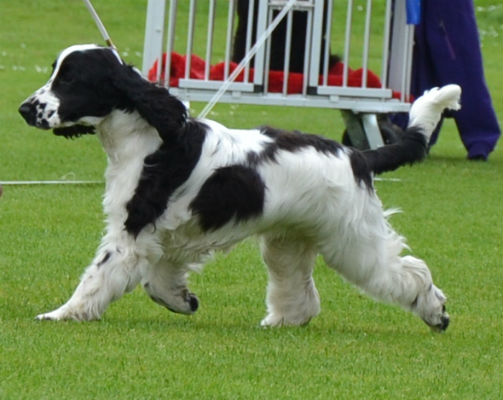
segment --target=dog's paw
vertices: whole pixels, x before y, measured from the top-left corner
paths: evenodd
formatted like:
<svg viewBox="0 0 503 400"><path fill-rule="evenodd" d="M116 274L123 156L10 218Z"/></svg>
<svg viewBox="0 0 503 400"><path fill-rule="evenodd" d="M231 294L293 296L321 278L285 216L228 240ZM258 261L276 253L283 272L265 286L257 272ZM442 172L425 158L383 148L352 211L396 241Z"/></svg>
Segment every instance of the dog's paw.
<svg viewBox="0 0 503 400"><path fill-rule="evenodd" d="M285 326L304 326L308 324L312 318L311 316L306 316L286 317L282 315L279 315L271 313L266 316L261 322L260 325L265 328L269 328Z"/></svg>
<svg viewBox="0 0 503 400"><path fill-rule="evenodd" d="M190 315L196 312L199 307L199 302L198 297L187 289L184 289L179 295L175 296L170 296L160 297L153 294L149 293L150 298L156 303L165 307L169 310L175 313L179 313L183 314Z"/></svg>
<svg viewBox="0 0 503 400"><path fill-rule="evenodd" d="M58 321L68 319L70 318L66 317L64 311L59 308L59 309L46 313L40 314L35 317L36 320L43 321Z"/></svg>
<svg viewBox="0 0 503 400"><path fill-rule="evenodd" d="M444 308L444 312L440 318L440 322L435 325L432 325L428 324L433 332L438 332L440 333L445 331L448 327L450 323L450 316L446 313Z"/></svg>
<svg viewBox="0 0 503 400"><path fill-rule="evenodd" d="M443 332L448 328L450 321L450 317L446 310L445 304L447 299L443 292L433 284L425 292L420 294L416 299L414 303L415 307L412 311L419 315L419 316L434 332Z"/></svg>
<svg viewBox="0 0 503 400"><path fill-rule="evenodd" d="M199 300L197 296L193 293L189 292L186 293L185 299L189 307L190 311L190 313L192 313L196 312L199 307Z"/></svg>
<svg viewBox="0 0 503 400"><path fill-rule="evenodd" d="M278 327L283 325L283 317L278 315L273 314L269 314L261 321L260 326L265 328L274 327Z"/></svg>
<svg viewBox="0 0 503 400"><path fill-rule="evenodd" d="M65 320L84 321L99 320L99 315L88 311L90 310L85 311L86 309L79 307L78 308L72 307L67 306L69 305L64 305L59 308L50 312L37 315L35 319L41 321L60 321Z"/></svg>

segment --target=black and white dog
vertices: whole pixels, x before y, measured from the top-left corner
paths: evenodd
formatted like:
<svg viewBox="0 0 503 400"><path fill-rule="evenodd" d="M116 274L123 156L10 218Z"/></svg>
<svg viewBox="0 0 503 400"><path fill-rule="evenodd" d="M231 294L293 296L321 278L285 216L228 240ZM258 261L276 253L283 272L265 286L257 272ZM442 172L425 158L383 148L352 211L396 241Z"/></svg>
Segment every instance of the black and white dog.
<svg viewBox="0 0 503 400"><path fill-rule="evenodd" d="M415 102L410 111L410 124L400 142L364 153L318 136L279 130L267 127L248 130L229 129L214 121L189 118L185 106L165 89L147 81L133 68L125 64L113 49L90 45L76 45L64 50L55 62L50 80L22 104L19 110L28 124L44 129L53 129L55 134L70 137L96 132L108 156L104 202L106 231L94 260L86 270L72 297L58 309L38 316L42 320L90 320L100 318L109 304L141 283L152 299L175 313L193 314L198 308L198 298L187 289L187 275L216 250L227 249L248 236L256 234L261 238L261 249L268 268L267 315L262 321L262 326L303 325L320 312L320 300L312 275L316 255L321 253L327 265L374 298L396 304L416 314L435 330L445 330L450 320L444 305L447 297L433 284L430 272L423 260L400 254L406 247L405 240L392 229L373 187L373 175L424 159L428 140L444 109L459 109L460 87L453 85L429 91Z"/></svg>

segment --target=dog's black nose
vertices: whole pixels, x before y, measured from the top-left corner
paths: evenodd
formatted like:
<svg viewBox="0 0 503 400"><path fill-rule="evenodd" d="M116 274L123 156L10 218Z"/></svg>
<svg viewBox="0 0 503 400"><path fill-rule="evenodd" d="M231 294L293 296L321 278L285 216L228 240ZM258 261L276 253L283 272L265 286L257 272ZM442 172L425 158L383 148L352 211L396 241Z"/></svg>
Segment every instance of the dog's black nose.
<svg viewBox="0 0 503 400"><path fill-rule="evenodd" d="M441 324L440 328L443 332L444 331L448 328L450 322L450 318L447 316L442 316L441 320Z"/></svg>
<svg viewBox="0 0 503 400"><path fill-rule="evenodd" d="M36 123L36 107L32 103L27 101L20 105L19 110L18 110L25 120L29 125L35 125Z"/></svg>

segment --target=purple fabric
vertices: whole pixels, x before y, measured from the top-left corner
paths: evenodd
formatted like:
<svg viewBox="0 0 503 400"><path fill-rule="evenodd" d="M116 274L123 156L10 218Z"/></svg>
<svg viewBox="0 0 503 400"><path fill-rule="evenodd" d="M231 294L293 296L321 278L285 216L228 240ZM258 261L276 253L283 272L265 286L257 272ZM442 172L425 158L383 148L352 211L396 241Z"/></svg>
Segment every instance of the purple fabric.
<svg viewBox="0 0 503 400"><path fill-rule="evenodd" d="M484 77L479 38L472 0L422 0L422 21L416 28L411 88L412 95L418 96L431 87L455 83L462 87L461 110L452 114L469 158L480 156L486 158L494 148L501 132ZM433 136L431 144L435 142L439 131Z"/></svg>

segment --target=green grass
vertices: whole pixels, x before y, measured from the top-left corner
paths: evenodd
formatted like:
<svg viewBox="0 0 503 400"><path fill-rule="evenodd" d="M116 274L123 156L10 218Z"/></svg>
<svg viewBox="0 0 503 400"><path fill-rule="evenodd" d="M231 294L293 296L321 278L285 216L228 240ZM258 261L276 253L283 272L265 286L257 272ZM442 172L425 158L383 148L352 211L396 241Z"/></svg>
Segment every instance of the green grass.
<svg viewBox="0 0 503 400"><path fill-rule="evenodd" d="M345 283L319 260L315 276L322 299L322 313L306 327L263 330L257 325L264 313L266 274L254 239L247 240L227 255L218 255L202 274L191 277L191 288L200 296L201 308L192 318L175 315L154 304L139 288L110 306L102 321L90 323L37 323L32 317L61 304L71 294L99 242L103 227L101 206L102 184L75 186L5 186L0 202L0 399L161 399L279 399L495 399L502 398L503 346L502 252L503 192L503 155L501 141L487 163L468 162L454 125L448 121L426 163L384 175L401 181L380 181L376 187L386 207L401 207L404 212L391 219L396 229L407 237L414 254L426 259L438 284L448 294L452 323L445 335L432 334L419 319L398 309L373 302ZM77 42L102 42L82 3L76 0L0 0L0 180L67 179L102 180L105 157L94 136L70 141L27 127L15 111L20 102L47 79L49 71L36 72L50 65L60 49ZM251 127L261 123L307 130L340 139L341 119L337 112L324 110L218 105L211 117L231 126ZM130 62L141 65L146 0L93 1L115 41ZM503 117L502 5L495 0L477 1L487 79L501 125ZM198 111L204 105L193 104Z"/></svg>

